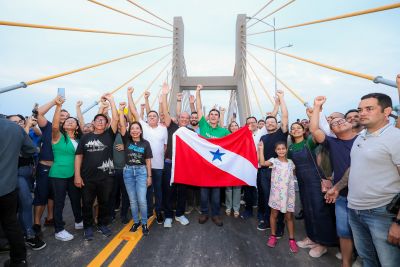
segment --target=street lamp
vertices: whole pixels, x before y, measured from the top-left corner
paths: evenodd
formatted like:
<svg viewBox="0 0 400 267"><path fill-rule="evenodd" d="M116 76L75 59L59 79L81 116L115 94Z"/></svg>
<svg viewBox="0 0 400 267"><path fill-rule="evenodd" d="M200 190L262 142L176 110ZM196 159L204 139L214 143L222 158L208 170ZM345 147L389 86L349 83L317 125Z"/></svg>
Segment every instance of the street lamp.
<svg viewBox="0 0 400 267"><path fill-rule="evenodd" d="M276 49L276 31L275 22L275 18L273 18L273 25L270 24L262 20L255 17L245 17L248 19L254 19L266 25L267 25L273 29L274 47L274 65L275 83L275 94L277 90L277 51L278 51L285 48L292 47L293 45L294 44L289 44L278 49Z"/></svg>

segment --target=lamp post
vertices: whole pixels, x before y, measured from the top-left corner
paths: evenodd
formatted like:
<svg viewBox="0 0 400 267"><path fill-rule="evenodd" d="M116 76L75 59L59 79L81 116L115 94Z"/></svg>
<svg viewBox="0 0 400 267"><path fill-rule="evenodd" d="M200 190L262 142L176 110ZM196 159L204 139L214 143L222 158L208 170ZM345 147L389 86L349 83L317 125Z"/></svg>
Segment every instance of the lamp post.
<svg viewBox="0 0 400 267"><path fill-rule="evenodd" d="M267 25L273 29L274 48L274 64L275 84L274 83L275 90L275 94L277 90L277 51L278 51L285 48L292 47L293 45L294 44L289 44L278 49L276 47L276 31L275 22L275 18L273 18L273 25L270 24L262 20L255 17L247 17L247 19L254 19L266 25Z"/></svg>

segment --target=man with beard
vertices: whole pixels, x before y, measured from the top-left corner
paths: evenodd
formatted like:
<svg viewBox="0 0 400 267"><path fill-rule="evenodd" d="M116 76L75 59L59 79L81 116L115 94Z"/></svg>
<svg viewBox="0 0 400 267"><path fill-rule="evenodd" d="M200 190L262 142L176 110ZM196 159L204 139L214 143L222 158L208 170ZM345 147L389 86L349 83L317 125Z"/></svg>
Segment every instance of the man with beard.
<svg viewBox="0 0 400 267"><path fill-rule="evenodd" d="M196 133L200 134L199 121L198 117L198 113L196 111L192 111L194 112L191 112L190 119L190 128L194 130Z"/></svg>
<svg viewBox="0 0 400 267"><path fill-rule="evenodd" d="M360 124L360 117L357 109L351 109L345 114L345 118L347 122L351 123L353 128L353 131L358 134L360 132L365 128Z"/></svg>

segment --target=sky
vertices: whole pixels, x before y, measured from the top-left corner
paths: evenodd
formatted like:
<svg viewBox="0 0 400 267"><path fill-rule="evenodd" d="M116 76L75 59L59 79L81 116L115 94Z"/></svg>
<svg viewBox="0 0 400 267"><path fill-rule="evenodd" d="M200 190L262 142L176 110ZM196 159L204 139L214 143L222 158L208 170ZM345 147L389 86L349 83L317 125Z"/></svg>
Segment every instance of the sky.
<svg viewBox="0 0 400 267"><path fill-rule="evenodd" d="M172 43L172 39L124 36L0 26L0 88L24 81L28 81L126 55L131 53ZM393 80L400 71L400 34L399 30L400 8L392 10L277 32L277 48L293 43L291 48L284 48L284 52L346 69ZM235 60L235 26L238 13L253 16L268 0L239 1L235 0L167 0L144 0L136 2L171 23L174 17L181 16L185 26L185 59L188 76L232 76ZM103 94L118 87L137 73L172 50L168 47L152 52L9 92L0 95L0 113L29 115L34 103L44 104L55 97L59 87L65 88L67 101L63 106L75 116L75 104L79 99L84 102L83 110ZM0 0L0 20L26 23L138 33L153 35L172 36L169 32L133 19L90 2L81 0ZM346 111L357 106L362 95L373 92L387 93L398 105L398 97L396 88L375 84L371 81L343 74L278 55L277 60L278 77L310 104L317 95L326 95L325 112ZM395 3L395 1L333 0L297 0L265 20L272 25L275 16L277 28ZM253 92L249 90L251 113L259 118L273 109L254 76L249 75L261 105L261 111L257 106ZM140 95L172 57L168 57L129 84L135 88L134 98ZM97 0L103 3L165 27L169 26L135 7L125 0ZM202 100L207 109L216 104L223 107L228 107L229 91L202 92ZM291 121L306 117L303 105L286 90L285 93ZM274 92L274 78L260 67L256 61L249 59L250 63L254 68L270 94ZM273 53L247 45L248 50L273 71ZM247 36L247 42L273 48L273 33ZM256 17L261 18L288 2L284 0L275 0ZM155 99L163 80L168 79L165 71L151 88L150 103ZM248 29L248 34L271 29L266 25L259 23ZM114 94L117 102L127 100L125 87ZM84 115L88 122L96 112L96 108ZM52 111L46 116L51 119ZM279 89L285 89L278 84Z"/></svg>

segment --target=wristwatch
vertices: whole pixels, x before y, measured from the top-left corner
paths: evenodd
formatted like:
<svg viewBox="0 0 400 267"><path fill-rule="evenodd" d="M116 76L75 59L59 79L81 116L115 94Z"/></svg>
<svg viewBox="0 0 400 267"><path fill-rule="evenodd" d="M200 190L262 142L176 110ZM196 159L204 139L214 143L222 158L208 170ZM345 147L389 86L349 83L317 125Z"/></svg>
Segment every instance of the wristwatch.
<svg viewBox="0 0 400 267"><path fill-rule="evenodd" d="M399 225L400 225L400 219L399 219L395 217L392 219L393 223L395 223Z"/></svg>

